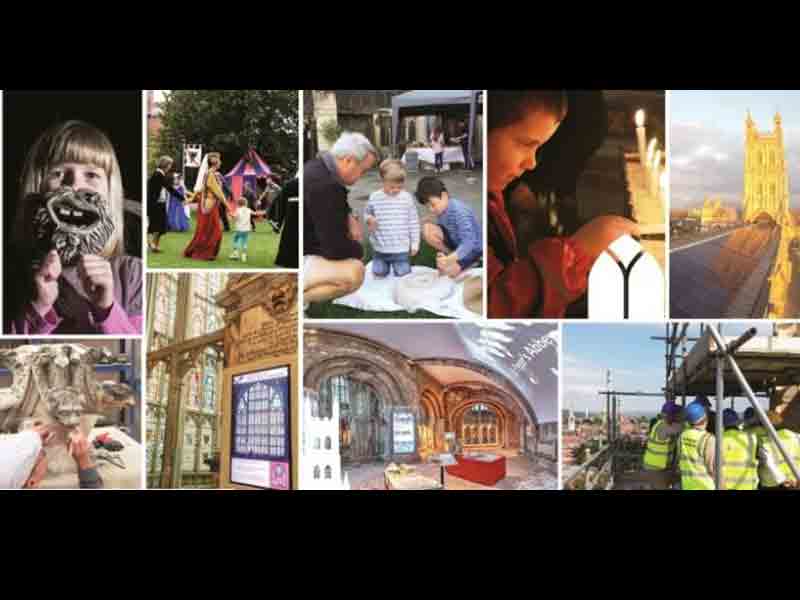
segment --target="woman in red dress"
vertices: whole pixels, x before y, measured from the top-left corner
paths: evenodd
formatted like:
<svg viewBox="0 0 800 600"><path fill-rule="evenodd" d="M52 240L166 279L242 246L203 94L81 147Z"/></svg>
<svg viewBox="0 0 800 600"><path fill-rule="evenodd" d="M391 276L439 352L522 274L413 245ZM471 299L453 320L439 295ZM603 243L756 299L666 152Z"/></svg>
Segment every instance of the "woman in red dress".
<svg viewBox="0 0 800 600"><path fill-rule="evenodd" d="M505 206L503 190L524 173L536 169L536 153L555 133L568 111L566 92L560 91L525 90L489 92L487 149L488 157L488 202L489 224L488 275L489 318L563 318L567 307L585 293L588 282L588 274L596 259L615 239L624 234L638 235L638 225L622 217L604 216L595 218L569 237L550 237L533 242L526 248L519 248L514 227Z"/></svg>
<svg viewBox="0 0 800 600"><path fill-rule="evenodd" d="M194 236L184 251L184 257L200 260L215 260L220 250L222 238L222 227L218 208L220 202L225 202L225 197L219 177L218 170L221 164L221 158L219 153L209 153L207 157L208 169L203 186L198 195L197 227Z"/></svg>

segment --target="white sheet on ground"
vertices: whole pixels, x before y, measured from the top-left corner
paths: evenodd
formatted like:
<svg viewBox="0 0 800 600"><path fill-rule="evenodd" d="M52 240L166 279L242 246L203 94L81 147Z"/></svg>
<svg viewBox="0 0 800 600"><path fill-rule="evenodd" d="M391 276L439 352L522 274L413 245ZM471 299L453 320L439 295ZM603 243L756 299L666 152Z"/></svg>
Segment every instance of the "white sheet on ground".
<svg viewBox="0 0 800 600"><path fill-rule="evenodd" d="M403 306L396 303L394 297L394 288L399 279L392 274L382 279L375 278L372 269L372 261L366 265L366 271L364 282L359 290L333 301L336 304L367 311L375 311L384 312L406 310ZM464 272L455 279L452 292L442 299L435 298L422 298L417 310L426 310L441 316L465 319L476 319L481 317L466 308L463 301L463 294L464 282L471 276L482 276L483 268L472 268ZM413 266L411 274L437 274L437 269L421 266Z"/></svg>

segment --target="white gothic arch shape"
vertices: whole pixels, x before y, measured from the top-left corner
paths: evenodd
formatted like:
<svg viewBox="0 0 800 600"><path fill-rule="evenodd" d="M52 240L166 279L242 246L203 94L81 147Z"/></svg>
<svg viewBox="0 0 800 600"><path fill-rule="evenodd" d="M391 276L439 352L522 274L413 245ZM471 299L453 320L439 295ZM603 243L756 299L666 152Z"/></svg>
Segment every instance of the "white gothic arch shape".
<svg viewBox="0 0 800 600"><path fill-rule="evenodd" d="M597 320L662 320L665 314L664 275L656 260L642 248L640 244L630 236L624 235L610 244L607 250L598 257L590 272L588 282L588 317Z"/></svg>

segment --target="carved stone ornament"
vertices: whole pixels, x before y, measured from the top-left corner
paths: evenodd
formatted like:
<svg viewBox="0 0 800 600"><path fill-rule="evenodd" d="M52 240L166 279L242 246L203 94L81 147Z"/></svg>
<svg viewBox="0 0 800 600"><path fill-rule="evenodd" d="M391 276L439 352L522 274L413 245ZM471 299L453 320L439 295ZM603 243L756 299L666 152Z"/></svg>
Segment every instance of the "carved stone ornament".
<svg viewBox="0 0 800 600"><path fill-rule="evenodd" d="M95 374L95 365L111 356L108 350L66 343L46 345L27 345L0 351L0 365L10 370L13 380L12 386L0 390L0 433L11 433L32 428L35 423L52 426L53 440L46 448L48 456L48 472L61 473L76 469L74 463L67 453L66 444L70 433L79 427L87 437L98 417L119 408L134 405L134 391L126 384L97 382Z"/></svg>

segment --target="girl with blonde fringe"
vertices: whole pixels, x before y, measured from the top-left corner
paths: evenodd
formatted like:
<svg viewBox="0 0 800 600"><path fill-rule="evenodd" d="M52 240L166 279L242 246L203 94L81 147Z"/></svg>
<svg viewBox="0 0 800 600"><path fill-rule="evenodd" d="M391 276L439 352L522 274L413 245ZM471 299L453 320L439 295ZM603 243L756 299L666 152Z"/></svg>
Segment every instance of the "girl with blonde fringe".
<svg viewBox="0 0 800 600"><path fill-rule="evenodd" d="M124 194L119 163L110 140L102 131L87 123L79 121L65 121L47 130L36 140L28 154L22 174L12 249L20 259L13 264L19 271L16 276L6 273L6 282L19 284L14 295L8 293L5 314L5 332L15 334L142 334L142 260L124 254Z"/></svg>

